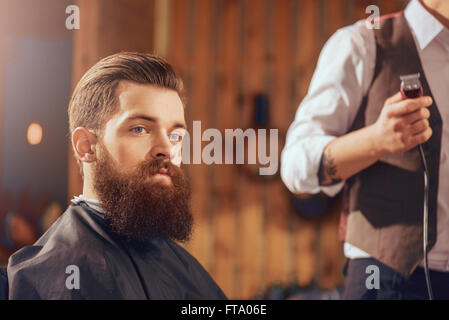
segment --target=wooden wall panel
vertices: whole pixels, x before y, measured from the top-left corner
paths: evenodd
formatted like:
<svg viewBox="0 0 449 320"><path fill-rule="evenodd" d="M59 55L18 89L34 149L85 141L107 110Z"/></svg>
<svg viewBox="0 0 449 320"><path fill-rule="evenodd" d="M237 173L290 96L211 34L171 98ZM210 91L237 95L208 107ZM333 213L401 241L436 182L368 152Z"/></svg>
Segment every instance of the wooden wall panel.
<svg viewBox="0 0 449 320"><path fill-rule="evenodd" d="M408 2L408 0L393 1L385 0L379 0L379 6L381 10L380 13L382 15L402 10Z"/></svg>
<svg viewBox="0 0 449 320"><path fill-rule="evenodd" d="M0 50L0 106L0 143L3 143L3 129L2 131L4 120L4 112L5 88L6 80L5 82L6 74L5 76L6 65L6 61L5 50ZM0 177L3 177L2 154L3 150L0 147ZM4 44L4 35L0 32L0 45L3 46ZM4 261L1 258L0 261ZM0 14L1 19L2 14Z"/></svg>
<svg viewBox="0 0 449 320"><path fill-rule="evenodd" d="M190 89L191 98L188 102L187 111L190 115L191 121L201 121L201 129L203 131L212 126L210 116L212 93L212 85L211 78L213 74L213 51L211 45L213 37L212 29L213 17L213 10L214 2L207 0L190 1L191 10L193 10L193 23L192 28L193 36L191 39L194 50L192 58L189 63L192 69L192 81ZM210 268L213 257L212 245L214 236L211 230L210 219L212 214L211 209L211 182L210 175L211 167L203 164L192 164L187 167L191 176L192 190L192 207L195 218L196 230L189 246L193 255L207 268ZM206 146L203 142L202 147Z"/></svg>
<svg viewBox="0 0 449 320"><path fill-rule="evenodd" d="M235 248L239 251L238 271L240 275L239 288L240 296L245 299L250 298L257 292L261 291L263 284L263 278L262 274L265 263L263 259L263 235L264 212L265 208L264 185L243 173L240 178L239 197L240 206L239 211L239 230L241 234L239 248ZM240 117L241 121L236 122L236 127L243 127L243 129L254 126L254 98L258 93L265 92L266 40L263 27L265 22L266 14L265 1L249 0L243 2L244 10L243 20L244 26L244 38L242 54L243 67L241 71L241 93L244 99Z"/></svg>
<svg viewBox="0 0 449 320"><path fill-rule="evenodd" d="M237 287L240 275L237 271L237 251L239 240L237 213L238 208L236 187L238 179L238 172L236 167L232 165L213 165L214 179L213 184L214 202L213 231L215 236L214 249L215 254L212 271L218 284L230 298L239 298ZM225 129L234 128L239 113L237 101L238 83L238 67L240 60L238 55L239 35L241 7L239 3L234 1L217 1L219 17L217 17L218 31L216 58L215 62L216 70L215 81L216 103L214 115L214 126L221 132L224 138Z"/></svg>
<svg viewBox="0 0 449 320"><path fill-rule="evenodd" d="M298 11L296 12L299 23L297 33L295 61L296 98L297 104L301 101L307 92L312 75L318 58L319 48L319 10L318 1L310 0L300 1ZM314 279L316 260L316 226L313 222L298 215L295 215L293 221L294 260L295 276L299 285L305 287L310 285Z"/></svg>
<svg viewBox="0 0 449 320"><path fill-rule="evenodd" d="M326 40L337 30L345 25L345 13L346 15L345 8L346 10L345 4L345 0L334 0L332 1L327 1L324 12L325 12L323 22L325 22L324 27L324 35Z"/></svg>
<svg viewBox="0 0 449 320"><path fill-rule="evenodd" d="M2 48L0 51L0 143L3 143L3 134L4 112L5 95L6 75L6 70L7 60L6 51L4 48L6 48L6 37L5 32L0 32L0 45ZM7 4L9 4L5 1L0 3L0 30L6 30L6 20ZM0 147L0 178L3 174L2 156L3 148ZM5 259L0 250L0 261L7 261L7 255ZM0 185L0 191L2 188Z"/></svg>
<svg viewBox="0 0 449 320"><path fill-rule="evenodd" d="M340 210L340 202L336 201L329 213L317 221L317 231L316 264L315 279L319 286L323 288L329 289L333 288L342 282L342 271L344 260L341 243L338 239L337 226L339 222ZM332 1L327 1L324 10L324 16L321 20L326 22L323 30L324 38L321 39L322 43L326 41L340 28L344 27L345 23L345 0L334 0Z"/></svg>
<svg viewBox="0 0 449 320"><path fill-rule="evenodd" d="M293 56L289 45L292 26L292 15L290 15L293 5L293 1L286 0L278 2L271 1L270 23L272 32L270 44L269 61L270 68L268 78L270 96L270 126L279 130L279 160L286 131L291 120L290 113L290 86L292 74ZM289 204L290 197L278 174L275 179L267 182L267 211L265 224L266 228L265 253L266 269L264 282L266 288L275 283L279 283L285 285L289 284L292 271L292 253L290 249L290 230L289 226L291 211Z"/></svg>
<svg viewBox="0 0 449 320"><path fill-rule="evenodd" d="M168 59L172 65L176 68L176 70L183 78L185 83L185 70L187 66L186 62L187 48L186 41L183 39L186 39L188 35L187 22L187 11L188 1L182 0L171 0L170 21L170 38L169 44Z"/></svg>

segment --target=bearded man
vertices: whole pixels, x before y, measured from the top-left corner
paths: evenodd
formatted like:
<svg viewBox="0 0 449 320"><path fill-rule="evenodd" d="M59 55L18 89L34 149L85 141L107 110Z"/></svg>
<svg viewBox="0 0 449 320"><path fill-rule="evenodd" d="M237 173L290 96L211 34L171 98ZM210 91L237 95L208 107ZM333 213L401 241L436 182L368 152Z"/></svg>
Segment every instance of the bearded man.
<svg viewBox="0 0 449 320"><path fill-rule="evenodd" d="M187 241L191 233L193 220L190 208L190 187L181 169L181 143L186 130L182 97L182 82L168 63L162 59L151 55L135 53L120 53L102 59L82 77L74 91L68 109L72 145L83 177L83 194L74 198L66 211L34 245L23 248L11 256L8 263L9 299L224 299L225 295L198 261L177 243Z"/></svg>

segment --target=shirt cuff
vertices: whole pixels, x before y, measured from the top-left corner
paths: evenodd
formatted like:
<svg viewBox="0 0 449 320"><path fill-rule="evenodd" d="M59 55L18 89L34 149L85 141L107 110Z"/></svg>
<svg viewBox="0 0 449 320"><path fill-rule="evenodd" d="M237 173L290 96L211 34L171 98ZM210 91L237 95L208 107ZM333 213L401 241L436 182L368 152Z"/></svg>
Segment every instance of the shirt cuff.
<svg viewBox="0 0 449 320"><path fill-rule="evenodd" d="M304 193L307 194L315 194L322 192L331 197L335 196L344 186L344 181L332 186L320 186L318 176L321 159L324 149L330 142L336 138L335 136L322 136L313 136L300 140L284 149L282 159L281 175L284 182L291 192L298 194Z"/></svg>

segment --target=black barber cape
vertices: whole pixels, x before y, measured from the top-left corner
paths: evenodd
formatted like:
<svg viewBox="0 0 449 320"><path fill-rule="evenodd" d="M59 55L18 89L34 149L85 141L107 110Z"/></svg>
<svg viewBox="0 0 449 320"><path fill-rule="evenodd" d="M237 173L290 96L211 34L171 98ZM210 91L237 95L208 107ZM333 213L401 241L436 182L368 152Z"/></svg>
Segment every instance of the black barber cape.
<svg viewBox="0 0 449 320"><path fill-rule="evenodd" d="M144 246L132 246L111 232L101 213L96 211L83 202L69 206L66 211L34 245L22 248L10 257L7 270L9 283L9 299L226 299L225 295L198 261L179 245L167 239L160 239L149 242Z"/></svg>

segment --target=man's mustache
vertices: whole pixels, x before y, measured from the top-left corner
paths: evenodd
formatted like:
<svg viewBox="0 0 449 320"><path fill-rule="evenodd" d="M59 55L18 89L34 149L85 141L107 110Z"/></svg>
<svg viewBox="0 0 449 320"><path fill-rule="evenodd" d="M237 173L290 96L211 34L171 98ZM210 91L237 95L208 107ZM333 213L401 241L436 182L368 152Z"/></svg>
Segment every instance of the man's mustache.
<svg viewBox="0 0 449 320"><path fill-rule="evenodd" d="M175 174L176 169L174 164L169 161L171 160L159 159L155 159L157 160L153 160L142 163L139 167L139 173L145 176L150 176L154 175L158 173L162 173L167 175L171 177Z"/></svg>

